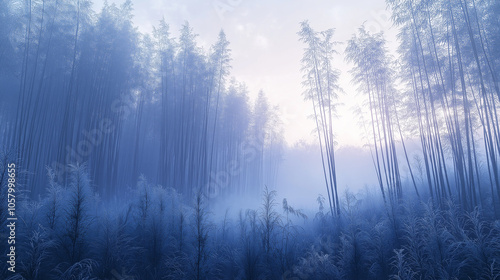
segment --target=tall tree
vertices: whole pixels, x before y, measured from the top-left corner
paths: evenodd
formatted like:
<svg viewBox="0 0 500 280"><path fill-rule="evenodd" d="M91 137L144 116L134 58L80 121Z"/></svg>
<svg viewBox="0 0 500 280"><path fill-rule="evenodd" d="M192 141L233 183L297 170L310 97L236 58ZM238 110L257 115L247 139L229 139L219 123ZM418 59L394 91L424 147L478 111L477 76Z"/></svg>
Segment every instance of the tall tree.
<svg viewBox="0 0 500 280"><path fill-rule="evenodd" d="M324 176L332 214L340 215L340 207L337 186L337 176L335 162L333 119L335 114L337 93L341 90L338 84L339 71L333 68L332 62L333 56L336 52L334 49L336 42L332 41L333 29L329 29L319 33L315 31L310 27L308 21L301 22L301 29L298 33L300 39L306 46L302 60L303 84L306 89L304 95L306 100L311 100L313 105L314 115L321 152Z"/></svg>

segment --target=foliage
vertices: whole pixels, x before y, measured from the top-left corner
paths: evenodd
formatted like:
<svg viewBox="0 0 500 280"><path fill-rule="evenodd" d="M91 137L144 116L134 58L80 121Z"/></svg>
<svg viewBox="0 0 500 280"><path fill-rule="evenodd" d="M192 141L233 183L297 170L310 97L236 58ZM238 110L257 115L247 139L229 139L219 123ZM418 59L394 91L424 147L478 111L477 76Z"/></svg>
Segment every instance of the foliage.
<svg viewBox="0 0 500 280"><path fill-rule="evenodd" d="M315 219L309 220L302 211L294 208L284 198L281 215L277 210L276 191L264 188L260 210L240 210L233 224L230 212L219 219L211 214L211 204L200 192L191 203L185 203L175 191L149 184L144 177L140 179L135 190L130 190L137 200L130 200L125 196L116 204L91 204L98 209L90 212L91 199L85 166L73 166L73 181L67 186L61 186L60 194L28 203L19 214L22 221L29 221L37 212L32 232L20 231L19 246L25 252L19 255L17 274L2 274L10 279L107 279L121 277L132 279L259 279L263 277L278 279L495 279L500 276L500 227L497 221L488 219L480 209L465 211L452 201L448 202L445 210L430 203L407 204L397 214L402 223L398 240L388 216L372 212L378 208L382 214L385 207L382 199L377 203L362 198L367 195L347 193L342 202L342 213L338 218L323 214L324 199L320 199L320 208ZM52 199L56 199L61 210L59 222L43 218L52 213ZM62 251L67 255L59 256Z"/></svg>

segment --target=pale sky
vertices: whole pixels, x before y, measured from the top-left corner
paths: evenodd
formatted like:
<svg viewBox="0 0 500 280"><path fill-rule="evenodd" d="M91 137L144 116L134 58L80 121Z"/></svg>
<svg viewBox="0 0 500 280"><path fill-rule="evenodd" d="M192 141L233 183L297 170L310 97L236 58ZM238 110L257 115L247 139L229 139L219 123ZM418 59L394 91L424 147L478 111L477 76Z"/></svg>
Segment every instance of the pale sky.
<svg viewBox="0 0 500 280"><path fill-rule="evenodd" d="M303 89L301 85L302 78L300 62L304 46L298 39L299 22L309 20L311 27L317 31L335 28L334 40L344 43L336 48L339 53L333 65L341 71L340 84L346 93L340 95L339 102L345 104L339 108L339 117L336 121L336 135L339 146L363 146L362 133L357 124L357 119L352 112L352 107L359 104L359 98L355 98L356 92L348 72L351 66L344 62L343 52L345 48L345 44L363 23L369 31L376 32L383 30L391 48L395 49L395 36L397 32L391 25L384 0L342 1L317 0L313 1L299 0L282 1L272 0L211 0L207 1L183 0L132 0L134 7L134 22L141 32L150 32L163 16L169 25L174 37L178 36L178 31L185 21L189 22L195 33L199 34L198 43L206 49L216 41L219 30L223 28L229 41L233 59L231 74L240 82L245 82L250 90L250 98L254 99L260 89L263 89L271 103L279 106L281 117L284 123L286 142L291 145L302 140L307 142L316 141L317 137L312 134L315 124L308 116L312 114L312 104L304 101L302 95ZM95 10L98 12L104 1L95 0ZM124 0L117 0L116 4L121 4Z"/></svg>

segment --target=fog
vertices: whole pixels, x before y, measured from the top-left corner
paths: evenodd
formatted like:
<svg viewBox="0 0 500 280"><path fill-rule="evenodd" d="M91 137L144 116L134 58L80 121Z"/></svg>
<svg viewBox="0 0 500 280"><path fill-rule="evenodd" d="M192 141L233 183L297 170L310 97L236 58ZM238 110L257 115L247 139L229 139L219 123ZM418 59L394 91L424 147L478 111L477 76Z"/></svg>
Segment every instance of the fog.
<svg viewBox="0 0 500 280"><path fill-rule="evenodd" d="M496 279L500 277L500 134L498 113L500 109L500 3L493 1L423 1L405 0L332 2L222 1L137 1L111 2L34 0L0 2L0 279L11 279L422 279Z"/></svg>
<svg viewBox="0 0 500 280"><path fill-rule="evenodd" d="M316 200L319 194L325 196L325 187L324 176L322 168L319 147L311 144L299 144L286 149L283 156L283 161L280 167L280 171L278 176L277 189L280 196L286 197L294 205L309 210L317 208ZM338 178L339 192L343 193L347 190L354 193L362 192L366 188L376 188L378 184L369 150L359 147L342 147L337 150L336 161L338 164Z"/></svg>

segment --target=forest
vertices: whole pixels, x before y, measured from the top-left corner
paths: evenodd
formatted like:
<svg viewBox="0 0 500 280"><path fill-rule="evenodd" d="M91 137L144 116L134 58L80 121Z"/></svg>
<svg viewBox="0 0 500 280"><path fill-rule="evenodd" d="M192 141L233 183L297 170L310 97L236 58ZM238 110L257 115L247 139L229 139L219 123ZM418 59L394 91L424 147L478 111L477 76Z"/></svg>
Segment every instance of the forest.
<svg viewBox="0 0 500 280"><path fill-rule="evenodd" d="M318 31L314 18L304 19L293 27L295 39L301 45L302 106L312 108L314 148L310 150L322 168L320 177L309 181L321 183L322 191L306 210L296 206L278 192L280 169L292 147L286 140L283 116L264 90L252 93L247 84L231 75L234 51L224 30L214 34L212 43L203 42L187 20L178 31L171 28L168 17L157 21L151 32L141 32L134 21L134 5L131 0L118 4L105 2L98 10L90 0L0 0L0 279L249 279L472 279L489 280L500 279L500 125L500 2L493 0L385 0L391 23L397 30L397 50L391 51L383 31L373 32L362 24L345 43L335 39L340 26ZM337 136L341 95L352 94L363 101L355 111L377 183L350 189L340 184ZM344 92L338 58L351 65L348 73L357 92ZM361 178L366 170L353 170Z"/></svg>

